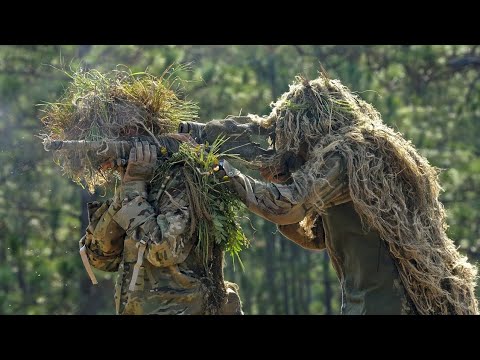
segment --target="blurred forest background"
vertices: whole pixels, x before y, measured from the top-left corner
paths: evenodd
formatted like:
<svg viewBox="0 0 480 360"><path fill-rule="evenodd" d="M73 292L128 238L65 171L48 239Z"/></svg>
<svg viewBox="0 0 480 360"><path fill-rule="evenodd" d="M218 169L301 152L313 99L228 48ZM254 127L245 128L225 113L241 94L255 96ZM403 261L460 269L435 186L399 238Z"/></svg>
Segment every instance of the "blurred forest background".
<svg viewBox="0 0 480 360"><path fill-rule="evenodd" d="M114 314L113 283L115 274L96 272L101 284L92 286L78 255L78 242L86 226L86 202L102 196L101 192L91 195L64 177L36 136L41 130L39 103L56 101L70 80L54 67L71 64L106 71L122 63L137 71L147 70L158 76L173 62L192 62L192 71L184 73L182 77L196 81L187 83L188 98L200 104L201 121L248 113L269 114L269 103L287 90L295 75L302 73L314 79L321 63L331 77L339 79L353 91L357 91L381 112L386 123L403 133L436 166L443 169L441 180L445 190L442 200L448 212L449 234L475 264L480 257L480 195L480 46L419 45L389 46L230 45L226 46L179 45L165 46L54 45L0 46L0 314ZM272 224L250 214L253 230L247 220L244 227L252 246L241 254L246 271L234 270L227 257L226 279L239 283L245 314L338 314L340 306L339 284L326 253L315 253L304 250L282 237Z"/></svg>

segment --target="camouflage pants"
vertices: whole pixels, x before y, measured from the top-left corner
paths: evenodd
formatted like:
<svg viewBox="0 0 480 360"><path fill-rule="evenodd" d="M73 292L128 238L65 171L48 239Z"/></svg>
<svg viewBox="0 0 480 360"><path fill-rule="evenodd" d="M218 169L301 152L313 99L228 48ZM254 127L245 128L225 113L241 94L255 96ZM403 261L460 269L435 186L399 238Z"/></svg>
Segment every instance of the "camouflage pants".
<svg viewBox="0 0 480 360"><path fill-rule="evenodd" d="M122 315L206 315L207 288L197 279L189 277L191 281L180 286L176 283L172 281L165 282L161 285L151 286L148 277L144 277L144 267L142 267L136 285L135 290L131 292L127 292L127 286L123 285L117 284L116 289L117 292L115 297L117 302L122 302L122 304L117 304L117 308ZM225 282L226 294L225 301L218 311L218 315L243 315L240 298L238 292L238 287L235 283ZM119 280L121 284L128 283L130 270L125 273L120 273ZM121 265L119 270L123 270L124 266L130 268L126 263Z"/></svg>
<svg viewBox="0 0 480 360"><path fill-rule="evenodd" d="M205 315L204 304L204 297L202 292L191 289L186 290L172 289L161 289L161 291L154 291L147 294L138 292L132 292L128 302L122 314L123 315L134 315L138 314L151 315ZM219 311L218 315L243 315L240 297L234 289L227 287L227 292L226 301Z"/></svg>

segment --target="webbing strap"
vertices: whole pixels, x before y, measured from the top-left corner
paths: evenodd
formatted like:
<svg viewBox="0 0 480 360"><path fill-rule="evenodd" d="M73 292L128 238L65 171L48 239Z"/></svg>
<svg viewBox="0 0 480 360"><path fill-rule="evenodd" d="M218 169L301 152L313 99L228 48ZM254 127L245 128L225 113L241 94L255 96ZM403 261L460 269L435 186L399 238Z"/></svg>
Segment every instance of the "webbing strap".
<svg viewBox="0 0 480 360"><path fill-rule="evenodd" d="M131 281L129 287L129 291L134 291L140 268L142 266L144 253L146 248L146 242L142 240L142 241L139 242L139 249L138 253L137 262L135 263Z"/></svg>
<svg viewBox="0 0 480 360"><path fill-rule="evenodd" d="M83 245L79 251L83 264L91 280L94 285L98 284L98 282L94 274L91 266L88 259L86 252L86 245Z"/></svg>

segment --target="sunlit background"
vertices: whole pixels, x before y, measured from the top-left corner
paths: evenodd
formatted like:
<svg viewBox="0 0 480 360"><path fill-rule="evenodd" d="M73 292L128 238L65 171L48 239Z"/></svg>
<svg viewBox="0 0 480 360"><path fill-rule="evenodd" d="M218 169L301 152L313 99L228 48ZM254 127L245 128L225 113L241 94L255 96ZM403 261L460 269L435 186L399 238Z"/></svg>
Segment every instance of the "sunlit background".
<svg viewBox="0 0 480 360"><path fill-rule="evenodd" d="M448 214L449 234L475 264L480 257L477 249L480 243L480 173L480 46L357 46L225 45L117 46L99 45L37 46L0 46L0 314L114 314L113 285L115 274L96 272L100 284L93 286L84 270L78 252L78 242L86 226L86 202L103 196L101 190L93 196L64 177L36 136L41 130L39 103L56 101L70 80L58 68L79 67L107 71L122 63L137 71L147 70L158 76L173 62L190 63L190 71L181 73L183 78L192 81L185 84L188 99L199 102L201 121L248 113L268 115L270 102L286 91L297 73L315 79L321 63L332 78L337 78L376 107L386 123L403 133L436 166L443 169L441 180L445 191L441 197ZM239 283L245 314L338 314L340 306L339 284L326 253L313 253L299 247L281 236L273 225L249 214L250 220L244 220L244 227L252 246L241 254L246 270L233 269L230 259L226 258L225 279Z"/></svg>

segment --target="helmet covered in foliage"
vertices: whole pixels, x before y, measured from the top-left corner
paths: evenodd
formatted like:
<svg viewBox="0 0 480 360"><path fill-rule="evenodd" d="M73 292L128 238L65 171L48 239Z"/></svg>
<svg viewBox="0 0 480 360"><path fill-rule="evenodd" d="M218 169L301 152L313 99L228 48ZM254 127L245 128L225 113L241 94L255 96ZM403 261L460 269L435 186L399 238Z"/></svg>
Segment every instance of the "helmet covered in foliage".
<svg viewBox="0 0 480 360"><path fill-rule="evenodd" d="M159 78L146 72L134 73L127 70L118 70L102 73L96 70L80 71L70 74L71 81L64 94L57 102L46 104L42 121L44 125L43 139L54 140L84 140L101 141L129 139L140 134L153 137L177 131L180 122L197 118L198 107L195 103L182 99L178 91L181 80L168 68ZM77 182L86 185L91 189L96 185L105 184L113 174L100 171L99 164L88 153L88 148L73 151L55 151L55 160L62 168L67 175Z"/></svg>

